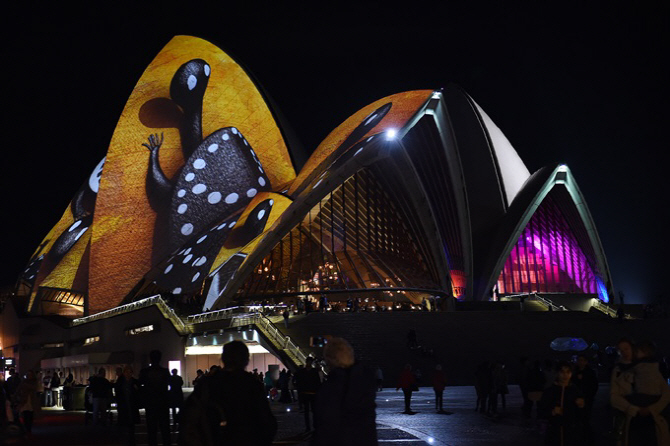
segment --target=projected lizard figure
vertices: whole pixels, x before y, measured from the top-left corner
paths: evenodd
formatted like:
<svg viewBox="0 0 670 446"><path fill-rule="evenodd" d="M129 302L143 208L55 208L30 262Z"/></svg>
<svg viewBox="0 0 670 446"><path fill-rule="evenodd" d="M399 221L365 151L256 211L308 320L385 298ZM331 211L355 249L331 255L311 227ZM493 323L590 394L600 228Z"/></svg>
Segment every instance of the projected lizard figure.
<svg viewBox="0 0 670 446"><path fill-rule="evenodd" d="M184 120L181 130L182 148L186 162L174 180L168 179L159 165L159 150L163 142L163 135L151 135L144 145L150 152L147 180L147 193L151 206L158 213L157 218L167 222L169 252L181 251L170 259L162 274L156 280L157 284L176 293L185 292L199 288L224 240L237 222L237 216L260 191L271 191L271 184L255 152L239 130L234 127L223 128L202 139L202 116L203 100L210 74L210 67L204 60L194 59L182 65L176 72L171 82L170 97L184 111ZM249 223L235 229L235 239L242 246L263 230L272 205L272 200L264 200L250 213L258 217L246 219Z"/></svg>
<svg viewBox="0 0 670 446"><path fill-rule="evenodd" d="M57 238L49 252L47 257L54 265L64 256L89 228L93 221L93 212L95 207L95 203L99 189L102 172L106 158L103 158L98 164L90 175L88 180L79 190L75 195L71 202L71 211L73 215L74 223Z"/></svg>

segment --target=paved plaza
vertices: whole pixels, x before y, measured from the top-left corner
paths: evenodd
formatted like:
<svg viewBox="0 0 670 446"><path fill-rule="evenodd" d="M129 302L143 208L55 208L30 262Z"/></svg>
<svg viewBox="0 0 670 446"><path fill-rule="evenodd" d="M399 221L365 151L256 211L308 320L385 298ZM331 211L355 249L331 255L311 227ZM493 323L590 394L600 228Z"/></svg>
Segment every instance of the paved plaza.
<svg viewBox="0 0 670 446"><path fill-rule="evenodd" d="M377 416L379 444L392 446L445 445L453 446L464 445L514 445L521 446L542 444L542 437L534 421L523 418L520 411L521 399L517 386L510 386L506 410L500 410L499 417L487 417L474 411L475 393L473 387L461 386L446 388L444 406L448 414L436 414L432 389L425 386L413 395L412 409L418 413L411 415L401 414L404 408L402 392L397 392L393 389L386 389L377 393ZM124 445L123 437L116 427L94 427L83 423L86 415L82 412L47 409L35 424L32 436L27 439L7 438L6 445L46 445L53 446ZM299 412L297 404L272 403L272 408L278 420L279 430L274 443L278 445L309 445L309 433L305 433L303 415ZM607 410L608 386L601 385L594 411L594 421L598 445L610 444L606 438L608 414ZM141 425L137 427L136 440L138 446L147 444L146 427ZM173 445L177 440L176 432L173 436Z"/></svg>

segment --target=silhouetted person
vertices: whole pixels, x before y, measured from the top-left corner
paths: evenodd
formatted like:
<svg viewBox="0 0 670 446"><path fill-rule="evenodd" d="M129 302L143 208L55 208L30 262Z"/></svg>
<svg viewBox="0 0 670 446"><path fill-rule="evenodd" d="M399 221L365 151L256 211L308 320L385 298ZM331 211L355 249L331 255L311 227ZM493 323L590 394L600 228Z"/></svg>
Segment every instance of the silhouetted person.
<svg viewBox="0 0 670 446"><path fill-rule="evenodd" d="M416 382L416 378L412 372L412 368L410 364L406 364L403 370L400 374L396 390L402 389L404 396L404 404L405 408L403 413L408 414L412 414L416 413L411 410L411 400L412 392L416 389L418 390Z"/></svg>
<svg viewBox="0 0 670 446"><path fill-rule="evenodd" d="M591 415L593 406L598 388L598 380L595 371L589 366L587 357L583 354L579 354L577 358L577 365L572 374L572 382L580 391L584 399L583 419L584 427L584 438L587 444L592 444L594 440L591 428Z"/></svg>
<svg viewBox="0 0 670 446"><path fill-rule="evenodd" d="M97 374L90 377L89 380L89 388L92 399L93 411L93 425L97 425L100 421L105 426L107 409L111 392L111 384L105 377L105 368L100 368Z"/></svg>
<svg viewBox="0 0 670 446"><path fill-rule="evenodd" d="M282 314L286 328L289 328L289 316L290 316L288 308L287 310L286 308Z"/></svg>
<svg viewBox="0 0 670 446"><path fill-rule="evenodd" d="M492 386L492 381L491 366L489 362L486 361L479 364L475 373L475 388L477 397L476 408L474 409L482 413L488 413L488 407L487 402L491 392Z"/></svg>
<svg viewBox="0 0 670 446"><path fill-rule="evenodd" d="M10 401L13 414L14 420L19 420L19 412L17 408L16 401L16 393L21 382L21 378L14 368L9 369L9 376L5 383L6 397L8 401Z"/></svg>
<svg viewBox="0 0 670 446"><path fill-rule="evenodd" d="M633 368L633 380L632 393L625 397L630 405L627 410L630 415L628 444L644 446L658 446L670 444L670 431L666 411L670 402L670 389L660 372L659 365L655 357L655 345L649 341L643 341L635 344L635 362Z"/></svg>
<svg viewBox="0 0 670 446"><path fill-rule="evenodd" d="M178 423L178 415L181 409L184 399L182 388L184 383L182 377L178 375L178 369L172 369L170 378L169 383L169 394L170 406L172 413L173 424L175 427Z"/></svg>
<svg viewBox="0 0 670 446"><path fill-rule="evenodd" d="M531 415L533 404L536 403L539 411L539 402L545 389L545 377L540 365L540 360L534 361L529 374L528 389L528 406L524 408L524 412L529 416Z"/></svg>
<svg viewBox="0 0 670 446"><path fill-rule="evenodd" d="M130 366L126 366L123 370L121 376L118 377L114 385L118 416L118 424L121 429L125 431L128 446L135 446L135 425L140 422L139 402L140 394L139 396L140 388L139 381L133 377L133 371Z"/></svg>
<svg viewBox="0 0 670 446"><path fill-rule="evenodd" d="M167 368L160 366L161 352L157 350L150 351L150 366L141 370L139 380L141 387L142 397L145 403L148 441L149 446L157 446L157 430L160 428L162 438L164 446L170 445L169 408L169 397L168 390L170 379L170 374Z"/></svg>
<svg viewBox="0 0 670 446"><path fill-rule="evenodd" d="M196 377L194 378L192 383L194 388L197 384L198 384L204 375L204 372L200 369L199 368L196 372Z"/></svg>
<svg viewBox="0 0 670 446"><path fill-rule="evenodd" d="M324 358L329 369L327 380L321 385L317 393L315 405L315 430L312 442L312 446L337 446L341 445L356 446L377 445L375 404L376 386L374 372L358 364L355 364L354 351L348 342L341 338L331 338L324 348Z"/></svg>
<svg viewBox="0 0 670 446"><path fill-rule="evenodd" d="M32 427L35 413L39 413L40 409L39 400L37 396L38 381L34 373L31 369L20 383L16 392L17 406L18 410L22 416L24 429L29 435L32 431Z"/></svg>
<svg viewBox="0 0 670 446"><path fill-rule="evenodd" d="M296 374L296 384L298 389L299 397L302 401L305 423L307 431L311 430L310 416L310 412L312 412L312 418L315 418L315 407L314 405L316 394L321 383L320 377L317 369L313 367L313 357L308 357L304 368L299 370Z"/></svg>
<svg viewBox="0 0 670 446"><path fill-rule="evenodd" d="M564 446L581 445L583 442L581 424L583 413L584 401L581 393L577 387L571 383L572 366L564 360L557 365L557 378L553 385L543 392L538 408L538 417L548 420L548 425L545 438L545 444L549 445Z"/></svg>
<svg viewBox="0 0 670 446"><path fill-rule="evenodd" d="M630 417L634 416L630 402L625 398L633 393L632 385L634 380L633 364L634 358L634 349L632 341L627 338L622 338L617 343L618 359L612 371L610 383L610 401L613 411L613 424L615 437L622 444L626 444L628 435Z"/></svg>
<svg viewBox="0 0 670 446"><path fill-rule="evenodd" d="M446 373L442 370L442 366L438 364L433 372L432 377L432 383L433 389L435 393L435 399L436 409L437 413L443 413L443 393L446 386Z"/></svg>
<svg viewBox="0 0 670 446"><path fill-rule="evenodd" d="M183 420L180 426L180 444L189 445L223 445L240 446L255 445L262 446L271 444L277 429L276 421L270 410L262 384L251 373L244 371L249 361L249 351L245 344L239 341L233 341L224 345L222 356L224 367L203 378L187 401Z"/></svg>

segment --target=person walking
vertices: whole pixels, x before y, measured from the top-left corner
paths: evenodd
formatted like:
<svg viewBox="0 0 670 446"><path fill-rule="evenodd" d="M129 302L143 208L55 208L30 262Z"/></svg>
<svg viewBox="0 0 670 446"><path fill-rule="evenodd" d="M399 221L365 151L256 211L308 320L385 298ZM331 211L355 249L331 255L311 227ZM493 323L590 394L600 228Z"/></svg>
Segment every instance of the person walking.
<svg viewBox="0 0 670 446"><path fill-rule="evenodd" d="M346 340L336 337L330 339L324 350L324 358L329 371L327 378L317 392L315 404L315 429L312 441L312 446L335 446L339 445L356 446L370 446L377 445L375 403L376 387L375 376L373 371L355 362L354 350Z"/></svg>
<svg viewBox="0 0 670 446"><path fill-rule="evenodd" d="M446 386L446 373L442 370L442 366L438 364L433 372L432 377L432 383L433 389L435 393L435 397L436 411L441 414L444 413L443 406L443 393Z"/></svg>
<svg viewBox="0 0 670 446"><path fill-rule="evenodd" d="M160 427L163 444L165 446L171 445L170 435L169 414L169 395L168 391L170 380L170 374L167 368L161 367L160 362L162 355L159 350L154 350L150 352L150 366L141 370L139 380L141 388L141 395L145 406L147 427L148 441L149 446L157 446L157 431Z"/></svg>
<svg viewBox="0 0 670 446"><path fill-rule="evenodd" d="M416 378L412 372L412 368L410 364L406 364L404 368L399 377L397 386L396 391L402 389L404 396L404 414L412 415L417 413L411 410L411 400L412 392L418 389L416 382Z"/></svg>

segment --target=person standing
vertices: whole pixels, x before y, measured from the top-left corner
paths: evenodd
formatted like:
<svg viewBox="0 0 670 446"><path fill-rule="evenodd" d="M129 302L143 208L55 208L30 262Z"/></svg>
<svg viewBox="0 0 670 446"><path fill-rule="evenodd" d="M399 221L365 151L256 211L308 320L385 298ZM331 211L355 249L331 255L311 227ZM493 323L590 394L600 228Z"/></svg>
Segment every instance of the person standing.
<svg viewBox="0 0 670 446"><path fill-rule="evenodd" d="M16 400L17 391L21 383L21 379L19 375L13 367L9 371L9 378L5 381L6 398L10 403L13 416L14 420L18 420L20 415L17 407Z"/></svg>
<svg viewBox="0 0 670 446"><path fill-rule="evenodd" d="M290 314L288 309L285 309L282 314L285 325L285 328L289 329L289 318Z"/></svg>
<svg viewBox="0 0 670 446"><path fill-rule="evenodd" d="M384 377L383 376L383 372L380 366L377 366L375 374L376 374L377 387L377 391L382 391L383 389L383 381Z"/></svg>
<svg viewBox="0 0 670 446"><path fill-rule="evenodd" d="M306 360L305 368L298 371L296 375L296 382L298 389L299 396L302 400L302 405L306 427L306 431L310 431L312 427L310 420L310 412L314 420L316 419L315 408L314 404L316 395L321 382L318 370L312 366L314 358L308 356Z"/></svg>
<svg viewBox="0 0 670 446"><path fill-rule="evenodd" d="M563 446L578 445L582 444L580 425L584 403L580 390L571 382L572 374L572 367L570 363L563 361L557 365L557 377L555 383L543 392L538 407L538 417L548 420L548 426L546 431L545 444L550 445Z"/></svg>
<svg viewBox="0 0 670 446"><path fill-rule="evenodd" d="M170 374L167 368L161 367L160 362L162 355L159 350L154 350L149 353L150 361L150 366L141 370L139 380L141 388L141 395L144 401L146 413L148 440L149 446L157 446L157 430L160 428L162 438L164 446L169 446L171 443L170 437L169 414L169 396L168 391L170 379Z"/></svg>
<svg viewBox="0 0 670 446"><path fill-rule="evenodd" d="M262 384L251 373L244 371L249 361L249 350L242 341L233 341L224 345L222 356L224 367L205 377L194 390L193 394L186 401L183 420L180 426L180 445L210 445L244 446L248 445L266 446L271 444L277 429L276 419L271 412Z"/></svg>
<svg viewBox="0 0 670 446"><path fill-rule="evenodd" d="M178 369L172 369L169 384L169 389L170 409L171 407L173 425L176 429L178 423L178 419L184 399L182 387L184 383L183 378L178 375Z"/></svg>
<svg viewBox="0 0 670 446"><path fill-rule="evenodd" d="M29 370L24 378L21 382L16 392L17 400L17 408L23 420L23 425L27 434L31 434L32 432L33 421L36 413L39 413L40 409L39 400L37 396L38 382L35 373L31 370Z"/></svg>
<svg viewBox="0 0 670 446"><path fill-rule="evenodd" d="M135 446L135 425L140 422L139 401L139 381L133 377L133 369L129 366L124 366L122 373L118 378L114 385L116 397L118 416L118 424L125 432L128 446Z"/></svg>
<svg viewBox="0 0 670 446"><path fill-rule="evenodd" d="M446 373L442 370L442 366L438 364L433 372L432 377L432 384L435 394L435 399L436 409L437 413L444 413L443 406L443 392L446 386Z"/></svg>
<svg viewBox="0 0 670 446"><path fill-rule="evenodd" d="M405 408L403 413L412 415L416 413L411 410L411 399L412 393L415 389L418 390L416 382L416 378L412 372L412 368L410 364L406 364L403 370L400 375L396 391L402 389L404 396L404 404Z"/></svg>
<svg viewBox="0 0 670 446"><path fill-rule="evenodd" d="M52 400L53 396L51 390L51 373L47 371L42 380L43 388L43 406L47 407L51 407L53 405Z"/></svg>
<svg viewBox="0 0 670 446"><path fill-rule="evenodd" d="M316 395L315 408L315 431L312 440L312 446L346 445L351 446L368 446L377 445L375 403L376 383L373 371L355 362L354 351L348 342L341 338L331 338L324 348L324 358L329 371L326 381L320 387Z"/></svg>
<svg viewBox="0 0 670 446"><path fill-rule="evenodd" d="M594 435L591 428L591 416L596 394L598 390L598 380L595 371L589 366L588 359L585 354L579 354L577 358L576 368L572 376L572 383L581 391L585 403L583 413L583 421L584 435L586 444L593 444L594 440Z"/></svg>
<svg viewBox="0 0 670 446"><path fill-rule="evenodd" d="M610 403L613 409L613 434L618 442L617 444L627 445L629 423L632 412L629 412L631 405L626 397L633 392L632 385L634 380L633 361L633 344L631 340L627 338L622 338L617 342L618 359L612 371L610 382Z"/></svg>
<svg viewBox="0 0 670 446"><path fill-rule="evenodd" d="M94 375L89 378L89 387L92 399L93 411L93 420L92 424L96 426L99 422L105 425L106 423L106 417L111 387L110 382L105 377L105 368L99 368L97 375Z"/></svg>

